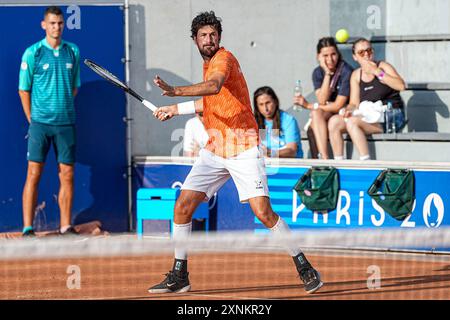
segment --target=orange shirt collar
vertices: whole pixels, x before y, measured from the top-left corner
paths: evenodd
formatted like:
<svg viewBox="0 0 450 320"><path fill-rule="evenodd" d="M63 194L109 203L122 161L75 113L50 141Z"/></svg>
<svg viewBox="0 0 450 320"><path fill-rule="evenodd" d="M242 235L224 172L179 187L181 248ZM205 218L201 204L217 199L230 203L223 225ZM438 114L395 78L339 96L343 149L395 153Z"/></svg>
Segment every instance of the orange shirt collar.
<svg viewBox="0 0 450 320"><path fill-rule="evenodd" d="M225 50L225 48L224 47L220 47L213 57L207 62L205 61L204 60L203 67L205 71L208 67L211 60L213 60L216 55L220 52Z"/></svg>

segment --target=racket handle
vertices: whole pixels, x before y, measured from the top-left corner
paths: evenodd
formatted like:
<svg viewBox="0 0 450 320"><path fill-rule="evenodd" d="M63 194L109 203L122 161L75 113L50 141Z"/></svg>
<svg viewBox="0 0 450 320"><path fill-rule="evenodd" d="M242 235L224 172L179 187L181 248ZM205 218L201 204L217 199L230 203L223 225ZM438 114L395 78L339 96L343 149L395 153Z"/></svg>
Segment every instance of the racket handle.
<svg viewBox="0 0 450 320"><path fill-rule="evenodd" d="M152 111L154 112L158 109L157 108L154 104L149 101L145 100L143 100L142 103L148 108Z"/></svg>
<svg viewBox="0 0 450 320"><path fill-rule="evenodd" d="M149 101L144 99L142 102L144 105L152 111L154 112L158 109L154 104ZM164 116L164 119L167 119L168 115L166 113Z"/></svg>

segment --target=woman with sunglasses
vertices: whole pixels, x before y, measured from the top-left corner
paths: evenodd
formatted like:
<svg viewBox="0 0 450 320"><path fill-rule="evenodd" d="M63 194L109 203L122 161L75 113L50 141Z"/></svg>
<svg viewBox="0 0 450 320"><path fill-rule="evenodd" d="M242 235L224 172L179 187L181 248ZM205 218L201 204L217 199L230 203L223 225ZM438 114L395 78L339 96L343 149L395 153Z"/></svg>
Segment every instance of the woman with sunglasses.
<svg viewBox="0 0 450 320"><path fill-rule="evenodd" d="M339 115L335 115L329 120L328 125L334 158L338 160L343 159L344 140L342 134L346 132L349 134L360 156L360 160L366 160L370 159L368 144L366 135L371 134L382 133L386 129L383 123L378 122L374 123L365 122L361 117L352 115L353 111L357 109L361 102L366 101L373 102L382 101L383 106L390 102L394 109L395 120L397 131L401 130L405 124L404 104L399 92L405 90L405 82L392 65L384 61L374 61L374 51L369 40L361 38L354 42L352 49L353 58L361 67L353 71L350 81L350 101L348 106L339 113Z"/></svg>
<svg viewBox="0 0 450 320"><path fill-rule="evenodd" d="M308 138L311 150L312 158L316 158L329 159L328 148L328 128L327 123L331 116L338 113L347 103L350 95L350 79L353 69L348 63L344 61L333 37L324 37L319 40L317 46L317 58L319 65L314 69L312 77L317 101L316 103L310 103L302 96L293 97L293 103L310 110L311 125L308 129ZM313 134L309 133L312 128ZM317 156L314 154L318 152Z"/></svg>

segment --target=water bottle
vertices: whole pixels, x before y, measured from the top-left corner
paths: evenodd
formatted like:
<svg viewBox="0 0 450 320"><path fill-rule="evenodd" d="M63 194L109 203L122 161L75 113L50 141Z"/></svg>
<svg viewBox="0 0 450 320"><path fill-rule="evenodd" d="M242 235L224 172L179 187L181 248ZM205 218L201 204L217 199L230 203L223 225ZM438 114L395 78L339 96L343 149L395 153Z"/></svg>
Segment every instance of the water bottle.
<svg viewBox="0 0 450 320"><path fill-rule="evenodd" d="M387 133L395 133L394 112L391 101L390 103L389 101L387 104L387 107L385 112L386 130Z"/></svg>
<svg viewBox="0 0 450 320"><path fill-rule="evenodd" d="M396 110L392 107L392 103L391 105L392 111L392 119L391 121L392 133L396 133Z"/></svg>
<svg viewBox="0 0 450 320"><path fill-rule="evenodd" d="M301 81L299 80L297 80L294 89L294 96L297 97L302 95L302 90ZM295 104L294 103L293 108L296 111L301 111L302 109L301 105Z"/></svg>

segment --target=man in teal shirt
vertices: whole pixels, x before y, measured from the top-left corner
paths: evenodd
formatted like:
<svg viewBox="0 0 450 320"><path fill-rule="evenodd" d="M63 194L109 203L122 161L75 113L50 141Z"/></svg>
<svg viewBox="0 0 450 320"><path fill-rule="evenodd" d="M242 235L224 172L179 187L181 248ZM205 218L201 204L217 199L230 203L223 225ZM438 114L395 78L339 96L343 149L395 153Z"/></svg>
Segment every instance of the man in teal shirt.
<svg viewBox="0 0 450 320"><path fill-rule="evenodd" d="M71 224L71 216L73 193L73 183L75 156L75 121L74 98L80 85L79 49L76 45L62 40L62 34L64 27L64 17L60 8L53 6L46 8L41 26L46 31L46 37L26 49L22 58L19 77L19 92L24 112L30 124L28 134L28 151L27 155L28 165L27 176L23 192L23 217L24 221L23 236L34 236L33 226L34 214L37 202L38 186L50 146L53 145L57 159L60 184L60 189L58 195L58 202L60 209L60 234L76 234L75 230Z"/></svg>

